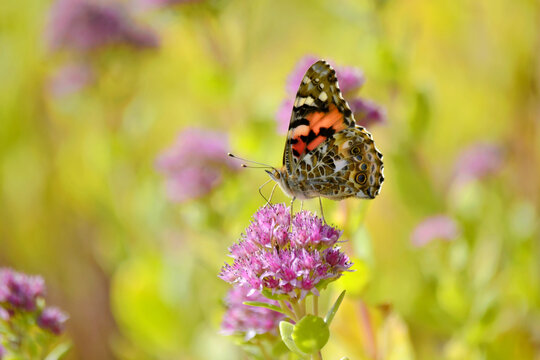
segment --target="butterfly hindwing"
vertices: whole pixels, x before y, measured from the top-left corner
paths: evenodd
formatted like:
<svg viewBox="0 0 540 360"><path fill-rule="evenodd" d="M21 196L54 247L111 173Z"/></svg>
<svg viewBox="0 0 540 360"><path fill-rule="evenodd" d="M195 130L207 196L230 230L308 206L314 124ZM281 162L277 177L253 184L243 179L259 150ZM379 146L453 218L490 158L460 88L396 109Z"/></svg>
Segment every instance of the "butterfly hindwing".
<svg viewBox="0 0 540 360"><path fill-rule="evenodd" d="M373 199L379 192L381 185L384 180L383 171L382 155L376 148L370 134L363 128L358 126L338 132L314 150L306 155L299 163L294 173L294 178L303 180L299 182L298 186L307 197L321 196L337 200L353 196L359 198Z"/></svg>

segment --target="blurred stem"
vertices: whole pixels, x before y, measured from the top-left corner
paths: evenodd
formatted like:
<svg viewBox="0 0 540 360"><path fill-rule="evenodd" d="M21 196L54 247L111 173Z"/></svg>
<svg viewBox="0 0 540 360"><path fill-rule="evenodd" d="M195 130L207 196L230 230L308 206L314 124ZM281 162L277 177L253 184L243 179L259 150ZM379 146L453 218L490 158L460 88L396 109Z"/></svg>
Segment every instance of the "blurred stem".
<svg viewBox="0 0 540 360"><path fill-rule="evenodd" d="M227 62L223 49L220 38L222 36L222 32L220 31L219 26L216 20L211 14L207 16L203 17L203 33L207 41L207 43L215 61L224 66Z"/></svg>
<svg viewBox="0 0 540 360"><path fill-rule="evenodd" d="M257 339L256 344L259 348L264 359L270 360L272 359L268 353L264 346L259 339L258 341Z"/></svg>
<svg viewBox="0 0 540 360"><path fill-rule="evenodd" d="M286 315L293 320L296 321L298 320L295 314L291 311L283 299L278 301L279 303L281 308Z"/></svg>
<svg viewBox="0 0 540 360"><path fill-rule="evenodd" d="M304 299L300 301L300 310L302 311L301 316L303 317L307 313L307 309L306 300L308 298L304 298Z"/></svg>
<svg viewBox="0 0 540 360"><path fill-rule="evenodd" d="M361 300L359 300L360 304L360 308L361 322L364 334L364 340L365 338L364 344L366 349L367 357L370 359L377 359L377 351L375 339L375 335L368 308L366 304Z"/></svg>
<svg viewBox="0 0 540 360"><path fill-rule="evenodd" d="M297 320L301 319L303 315L301 306L297 303L299 302L295 302L291 303L292 306Z"/></svg>
<svg viewBox="0 0 540 360"><path fill-rule="evenodd" d="M313 298L313 314L316 316L318 316L319 309L319 305L318 302L319 296L314 295Z"/></svg>
<svg viewBox="0 0 540 360"><path fill-rule="evenodd" d="M322 357L322 355L320 351L318 352L317 353L312 355L311 358L312 359L316 360L320 360L324 359Z"/></svg>

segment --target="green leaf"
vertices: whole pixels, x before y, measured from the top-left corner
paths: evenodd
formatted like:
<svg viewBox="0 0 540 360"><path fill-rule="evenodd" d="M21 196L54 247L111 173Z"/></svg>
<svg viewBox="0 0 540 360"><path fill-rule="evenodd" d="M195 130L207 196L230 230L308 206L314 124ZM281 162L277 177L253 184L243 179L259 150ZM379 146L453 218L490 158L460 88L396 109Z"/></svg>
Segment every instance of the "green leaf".
<svg viewBox="0 0 540 360"><path fill-rule="evenodd" d="M283 310L279 307L275 305L269 304L264 302L254 301L246 301L242 303L250 306L261 307L266 308L277 312L282 313L286 315Z"/></svg>
<svg viewBox="0 0 540 360"><path fill-rule="evenodd" d="M331 308L326 315L324 320L328 327L331 323L341 304L345 295L345 290L341 292L341 293Z"/></svg>
<svg viewBox="0 0 540 360"><path fill-rule="evenodd" d="M286 346L290 349L289 350L303 357L308 355L299 349L293 339L292 335L294 331L295 327L294 325L286 321L281 321L279 325L280 332L281 338Z"/></svg>
<svg viewBox="0 0 540 360"><path fill-rule="evenodd" d="M63 342L58 345L46 356L45 360L56 360L60 359L68 352L72 345L71 342Z"/></svg>
<svg viewBox="0 0 540 360"><path fill-rule="evenodd" d="M328 325L322 318L314 315L306 315L295 325L292 334L292 338L297 347L304 353L312 354L317 352L323 348L328 341L330 334Z"/></svg>

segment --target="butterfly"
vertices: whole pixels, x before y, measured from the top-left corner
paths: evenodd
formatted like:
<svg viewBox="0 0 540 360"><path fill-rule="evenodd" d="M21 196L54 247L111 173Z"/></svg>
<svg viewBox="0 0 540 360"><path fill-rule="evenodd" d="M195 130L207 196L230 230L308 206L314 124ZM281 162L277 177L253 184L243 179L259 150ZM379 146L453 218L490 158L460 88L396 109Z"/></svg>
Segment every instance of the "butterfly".
<svg viewBox="0 0 540 360"><path fill-rule="evenodd" d="M382 154L375 146L372 136L365 128L356 124L352 111L340 91L335 70L324 60L319 60L310 67L305 74L298 89L293 108L283 155L283 165L280 169L266 170L270 176L292 200L298 199L302 200L318 197L340 200L351 197L373 199L379 194L381 186L384 180Z"/></svg>

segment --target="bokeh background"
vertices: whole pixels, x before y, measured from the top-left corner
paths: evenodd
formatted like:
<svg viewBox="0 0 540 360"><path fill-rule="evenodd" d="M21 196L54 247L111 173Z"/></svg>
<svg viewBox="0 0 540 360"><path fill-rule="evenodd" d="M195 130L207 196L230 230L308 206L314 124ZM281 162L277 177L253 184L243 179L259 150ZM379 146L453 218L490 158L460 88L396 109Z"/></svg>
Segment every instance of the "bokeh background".
<svg viewBox="0 0 540 360"><path fill-rule="evenodd" d="M422 1L417 0L271 1L210 0L204 1L144 0L95 2L90 0L0 1L0 265L44 276L48 286L47 303L58 305L70 314L66 334L74 343L68 359L246 359L231 337L219 335L228 285L217 277L230 246L249 223L250 217L264 202L257 189L268 178L263 170L243 169L216 156L214 162L182 174L188 154L208 149L207 138L219 149L277 166L281 163L284 140L276 115L289 94L285 87L292 71L306 55L330 59L336 64L361 68L366 80L359 93L377 104L386 116L368 127L385 158L385 184L376 200L323 201L327 220L344 230L346 252L354 258L356 270L326 292L327 304L345 287L349 293L334 323L324 358L379 359L540 359L540 239L539 235L540 155L540 3L534 0ZM318 211L317 200L305 203L306 208ZM187 128L197 134L176 140ZM277 190L274 201L289 201ZM198 139L182 150L185 139Z"/></svg>

